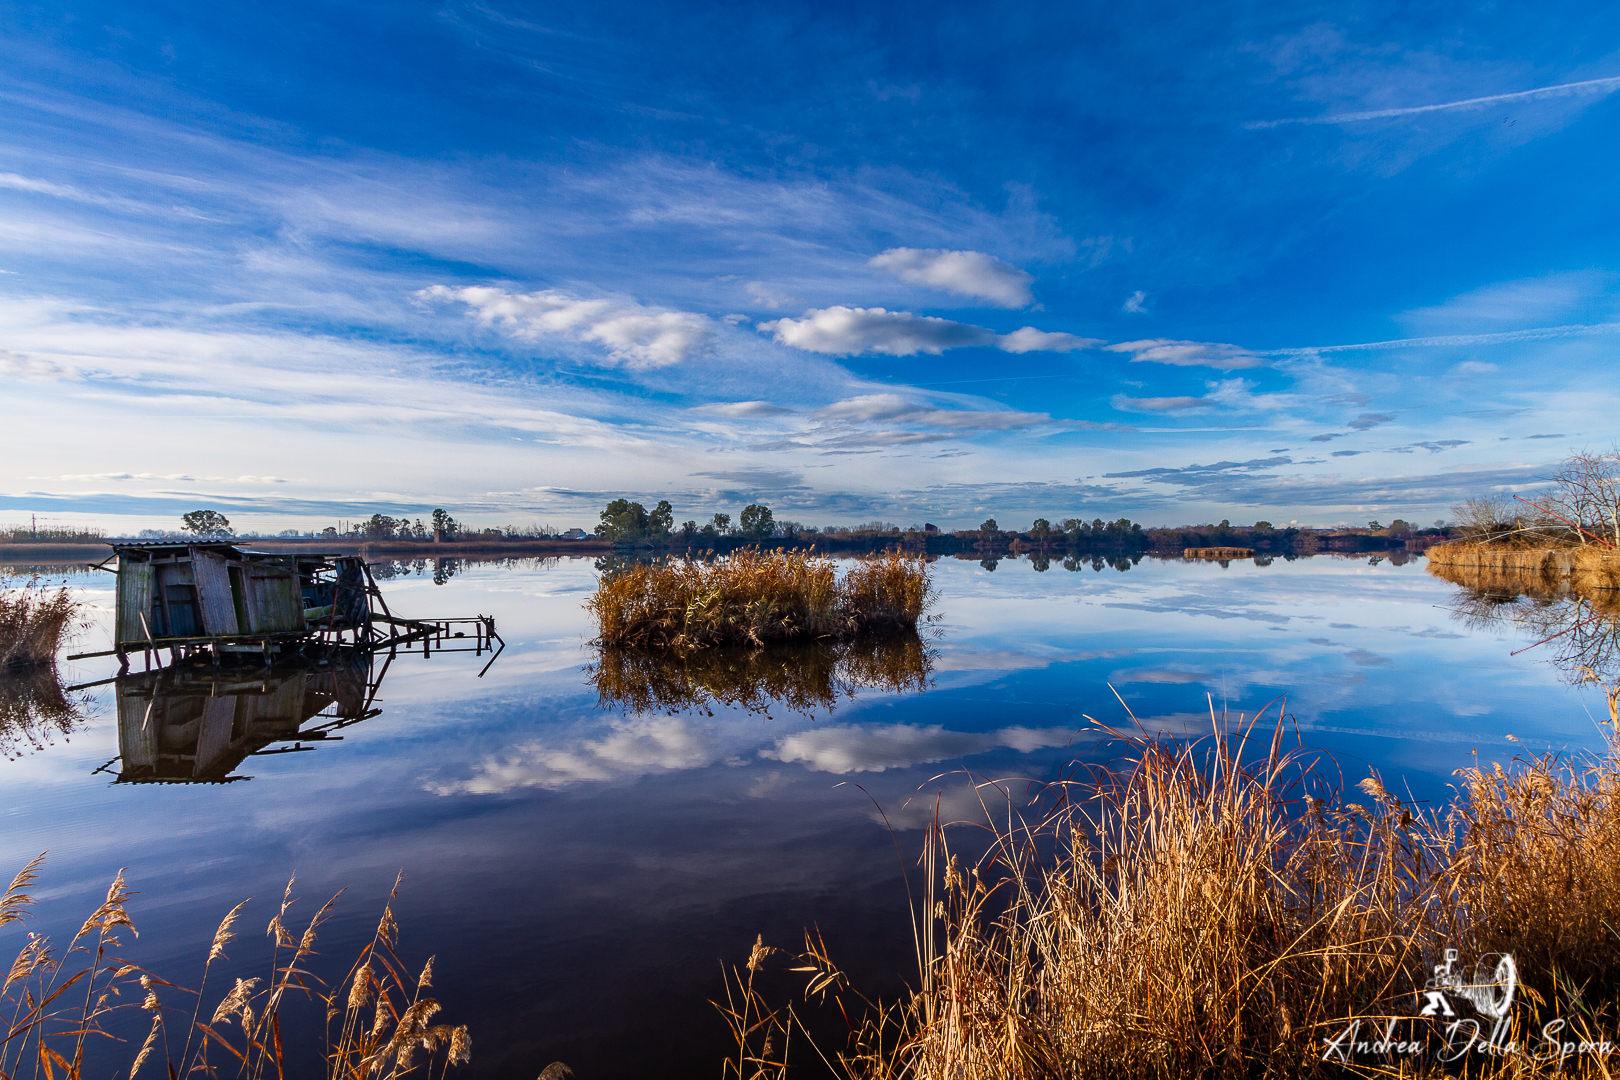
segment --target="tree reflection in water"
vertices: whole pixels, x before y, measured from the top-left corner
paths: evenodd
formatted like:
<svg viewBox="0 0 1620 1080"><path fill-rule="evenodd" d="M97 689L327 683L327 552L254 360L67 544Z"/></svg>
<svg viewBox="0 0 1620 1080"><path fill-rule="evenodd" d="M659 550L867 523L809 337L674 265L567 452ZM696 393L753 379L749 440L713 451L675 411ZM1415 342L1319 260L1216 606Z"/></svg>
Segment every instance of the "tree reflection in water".
<svg viewBox="0 0 1620 1080"><path fill-rule="evenodd" d="M595 659L585 669L603 708L634 712L700 712L711 715L716 704L768 715L773 706L805 715L834 710L839 701L853 698L861 689L903 694L931 688L935 650L915 631L905 633L873 634L842 642L820 641L787 642L756 649L712 648L681 654L659 650L599 648Z"/></svg>
<svg viewBox="0 0 1620 1080"><path fill-rule="evenodd" d="M1452 565L1430 564L1430 573L1461 586L1447 604L1453 618L1471 630L1501 632L1517 626L1526 640L1526 646L1557 667L1567 682L1580 683L1595 680L1610 686L1620 683L1620 590L1575 591L1567 582L1551 582L1534 575L1462 569Z"/></svg>

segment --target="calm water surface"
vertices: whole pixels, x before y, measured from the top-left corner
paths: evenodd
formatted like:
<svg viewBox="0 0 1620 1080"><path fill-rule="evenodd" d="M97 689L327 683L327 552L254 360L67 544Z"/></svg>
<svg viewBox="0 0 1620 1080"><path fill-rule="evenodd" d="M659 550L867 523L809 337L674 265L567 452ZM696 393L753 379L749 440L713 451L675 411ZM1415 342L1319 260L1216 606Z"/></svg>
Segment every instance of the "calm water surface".
<svg viewBox="0 0 1620 1080"><path fill-rule="evenodd" d="M867 990L891 995L913 968L902 867L884 815L909 861L938 797L948 819L977 813L963 775L1052 779L1072 760L1106 760L1113 752L1085 717L1126 725L1125 705L1151 730L1207 732L1213 708L1246 715L1281 699L1308 745L1330 751L1351 783L1377 767L1390 788L1441 801L1453 769L1525 752L1598 749L1602 694L1576 687L1543 649L1509 656L1527 642L1510 622L1471 624L1450 615L1456 588L1426 574L1423 565L1320 556L1262 566L1143 561L1127 570L937 561L940 614L928 690L898 693L868 689L808 714L714 706L672 714L603 708L590 678L584 602L597 578L590 559L520 565L470 564L437 585L431 567L382 581L391 610L413 617L493 614L509 648L481 680L473 656L403 656L392 664L375 703L382 711L308 752L247 757L228 784L115 785L100 768L120 755L113 687L90 690L89 723L66 739L0 764L0 873L49 848L39 927L59 936L93 907L118 867L128 867L143 961L180 982L191 981L221 914L250 895L249 927L267 921L290 873L309 911L338 888L349 888L321 942L334 967L367 939L397 869L408 875L398 907L407 959L434 954L444 1020L473 1026L473 1075L532 1078L550 1060L566 1060L584 1080L599 1077L714 1075L727 1036L708 1000L723 993L719 961L741 962L756 936L791 947L814 925ZM112 575L73 576L99 619L79 647L107 647ZM252 929L231 951L232 974L260 974L265 948ZM111 676L107 660L67 665L75 682Z"/></svg>

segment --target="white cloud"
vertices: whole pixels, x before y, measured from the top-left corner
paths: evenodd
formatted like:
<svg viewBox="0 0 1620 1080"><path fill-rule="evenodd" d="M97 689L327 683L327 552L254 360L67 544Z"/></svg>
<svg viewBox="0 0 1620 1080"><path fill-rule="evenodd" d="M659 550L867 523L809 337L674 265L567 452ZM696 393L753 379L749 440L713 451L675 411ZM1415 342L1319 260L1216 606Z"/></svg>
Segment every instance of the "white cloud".
<svg viewBox="0 0 1620 1080"><path fill-rule="evenodd" d="M521 339L549 337L604 345L611 360L635 369L662 367L686 361L705 351L713 339L714 325L707 317L693 313L646 307L629 302L603 299L580 299L552 289L524 294L493 287L465 287L455 290L438 284L417 293L427 299L459 301L468 305L474 317L483 325L499 325Z"/></svg>
<svg viewBox="0 0 1620 1080"><path fill-rule="evenodd" d="M996 335L987 329L930 316L917 316L907 312L889 312L882 308L854 308L839 305L823 309L811 309L798 319L786 318L758 324L759 330L772 333L779 343L809 351L839 355L874 353L901 356L925 353L937 355L950 348L991 344Z"/></svg>
<svg viewBox="0 0 1620 1080"><path fill-rule="evenodd" d="M825 419L847 421L901 423L955 430L1009 430L1051 421L1049 414L996 410L992 411L935 409L916 403L896 394L869 394L840 400L818 410L817 415Z"/></svg>
<svg viewBox="0 0 1620 1080"><path fill-rule="evenodd" d="M1497 364L1480 361L1465 361L1453 366L1451 370L1453 374L1462 375L1488 374L1496 372L1498 368Z"/></svg>
<svg viewBox="0 0 1620 1080"><path fill-rule="evenodd" d="M1068 745L1076 734L1069 728L1032 729L1018 726L989 732L955 732L936 726L874 724L819 727L780 738L774 747L760 751L760 756L788 763L799 762L816 771L834 773L877 772L975 754L1004 746L1023 752Z"/></svg>
<svg viewBox="0 0 1620 1080"><path fill-rule="evenodd" d="M1038 351L1065 352L1096 347L1104 344L1101 340L1080 337L1076 335L1060 332L1046 332L1027 326L1001 336L995 346L1006 352L1019 354Z"/></svg>
<svg viewBox="0 0 1620 1080"><path fill-rule="evenodd" d="M708 413L729 418L756 418L785 415L793 411L762 400L733 402L716 402L694 407L693 411Z"/></svg>
<svg viewBox="0 0 1620 1080"><path fill-rule="evenodd" d="M1102 342L1065 333L1047 333L1028 326L1005 335L980 327L932 316L920 316L907 312L893 312L880 308L855 308L839 305L823 309L809 309L799 319L786 318L758 324L759 331L773 333L776 342L809 351L838 355L873 353L902 356L924 353L938 355L947 349L970 346L988 346L1015 353L1035 351L1070 351L1096 346Z"/></svg>
<svg viewBox="0 0 1620 1080"><path fill-rule="evenodd" d="M1212 404L1206 396L1174 396L1133 398L1119 393L1110 400L1114 408L1123 411L1153 413L1183 411L1208 407Z"/></svg>
<svg viewBox="0 0 1620 1080"><path fill-rule="evenodd" d="M58 379L67 377L70 373L53 362L6 350L0 348L0 379L17 378Z"/></svg>
<svg viewBox="0 0 1620 1080"><path fill-rule="evenodd" d="M1122 311L1126 313L1146 313L1147 310L1145 306L1146 294L1144 290L1136 290L1125 300L1122 306Z"/></svg>
<svg viewBox="0 0 1620 1080"><path fill-rule="evenodd" d="M940 289L952 294L986 301L997 307L1018 308L1027 306L1034 300L1030 290L1031 275L987 254L975 251L906 248L901 247L887 250L869 260L869 265L889 271L904 282Z"/></svg>
<svg viewBox="0 0 1620 1080"><path fill-rule="evenodd" d="M759 304L775 309L789 304L798 302L800 299L777 290L764 282L756 281L746 282L745 288L752 298Z"/></svg>
<svg viewBox="0 0 1620 1080"><path fill-rule="evenodd" d="M472 779L431 788L441 794L495 794L526 787L559 788L582 782L600 782L631 778L654 772L708 767L725 755L714 726L683 717L657 716L614 720L601 738L579 740L572 745L549 746L540 740L522 745L502 757L490 757L481 762Z"/></svg>
<svg viewBox="0 0 1620 1080"><path fill-rule="evenodd" d="M1252 394L1255 384L1241 378L1206 382L1206 394L1201 396L1179 396L1132 398L1122 394L1115 395L1111 402L1114 408L1124 411L1157 413L1182 411L1215 407L1244 411L1273 410L1289 407L1297 402L1297 396L1288 394Z"/></svg>
<svg viewBox="0 0 1620 1080"><path fill-rule="evenodd" d="M1228 370L1264 366L1268 361L1236 345L1162 339L1149 339L1119 343L1107 346L1107 351L1132 354L1132 362L1147 361L1178 366L1202 366Z"/></svg>

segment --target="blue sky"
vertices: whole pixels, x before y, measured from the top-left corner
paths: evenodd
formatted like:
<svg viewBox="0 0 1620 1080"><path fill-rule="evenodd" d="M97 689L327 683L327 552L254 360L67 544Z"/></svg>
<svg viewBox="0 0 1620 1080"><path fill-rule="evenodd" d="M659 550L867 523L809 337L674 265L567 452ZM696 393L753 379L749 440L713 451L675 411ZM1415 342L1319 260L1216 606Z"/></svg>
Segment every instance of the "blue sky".
<svg viewBox="0 0 1620 1080"><path fill-rule="evenodd" d="M0 498L0 518L145 527L212 505L246 526L282 527L444 506L477 523L589 524L607 497L670 498L681 520L766 500L780 515L815 524L873 519L951 524L1125 514L1144 522L1434 520L1467 493L1531 488L1570 449L1606 447L1615 433L1620 217L1613 195L1620 100L1620 12L1606 5L995 5L549 5L496 2L294 5L0 4Z"/></svg>

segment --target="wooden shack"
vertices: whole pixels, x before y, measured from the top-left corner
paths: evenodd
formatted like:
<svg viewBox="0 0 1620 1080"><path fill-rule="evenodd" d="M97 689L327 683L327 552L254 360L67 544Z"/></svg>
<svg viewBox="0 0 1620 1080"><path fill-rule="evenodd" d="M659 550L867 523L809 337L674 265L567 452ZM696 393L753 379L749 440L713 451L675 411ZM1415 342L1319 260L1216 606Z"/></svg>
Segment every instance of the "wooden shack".
<svg viewBox="0 0 1620 1080"><path fill-rule="evenodd" d="M119 653L166 648L181 650L196 647L269 651L279 642L323 631L363 630L371 621L368 580L359 558L306 554L276 554L246 551L228 542L115 543L117 566L115 651Z"/></svg>
<svg viewBox="0 0 1620 1080"><path fill-rule="evenodd" d="M68 655L69 661L117 654L121 670L128 670L130 654L144 654L148 670L155 660L161 667L164 649L175 664L208 653L217 667L228 653L261 653L267 668L279 654L297 653L309 660L311 645L323 653L338 645L391 650L420 646L422 652L490 652L491 662L505 647L490 616L429 619L400 618L391 613L366 563L361 557L306 553L285 554L248 551L227 542L121 542L113 542L114 556L97 567L117 574L113 649ZM116 570L105 564L117 560Z"/></svg>

